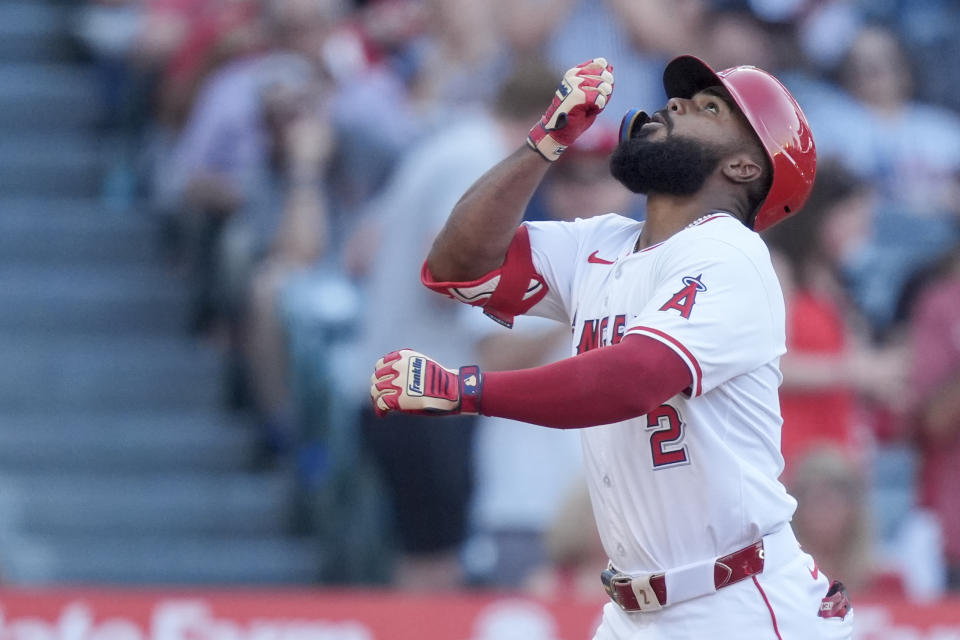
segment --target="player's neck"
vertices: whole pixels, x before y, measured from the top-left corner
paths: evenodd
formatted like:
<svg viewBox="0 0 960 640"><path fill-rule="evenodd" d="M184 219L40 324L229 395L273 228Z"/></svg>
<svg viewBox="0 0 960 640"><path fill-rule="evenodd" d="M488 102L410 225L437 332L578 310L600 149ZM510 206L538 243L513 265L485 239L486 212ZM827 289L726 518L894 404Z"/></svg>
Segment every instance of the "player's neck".
<svg viewBox="0 0 960 640"><path fill-rule="evenodd" d="M647 199L646 218L640 236L637 242L636 250L641 250L664 241L684 229L696 220L714 209L710 208L704 208L701 202L694 202L688 197L681 198L656 194L651 194Z"/></svg>
<svg viewBox="0 0 960 640"><path fill-rule="evenodd" d="M736 213L738 209L737 203L703 190L692 196L677 196L661 194L648 194L646 208L646 218L635 250L641 250L664 241L684 229L703 216L715 211L724 211Z"/></svg>

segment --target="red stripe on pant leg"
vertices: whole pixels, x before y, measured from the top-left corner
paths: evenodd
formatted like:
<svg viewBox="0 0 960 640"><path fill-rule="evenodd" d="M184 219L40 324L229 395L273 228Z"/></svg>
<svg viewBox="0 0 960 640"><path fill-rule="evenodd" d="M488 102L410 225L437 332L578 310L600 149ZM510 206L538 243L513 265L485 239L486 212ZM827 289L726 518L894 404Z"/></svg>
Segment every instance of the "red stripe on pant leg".
<svg viewBox="0 0 960 640"><path fill-rule="evenodd" d="M769 601L764 591L757 580L756 576L752 576L753 581L761 595L769 611L775 634L778 640L782 640L779 630L775 614Z"/></svg>

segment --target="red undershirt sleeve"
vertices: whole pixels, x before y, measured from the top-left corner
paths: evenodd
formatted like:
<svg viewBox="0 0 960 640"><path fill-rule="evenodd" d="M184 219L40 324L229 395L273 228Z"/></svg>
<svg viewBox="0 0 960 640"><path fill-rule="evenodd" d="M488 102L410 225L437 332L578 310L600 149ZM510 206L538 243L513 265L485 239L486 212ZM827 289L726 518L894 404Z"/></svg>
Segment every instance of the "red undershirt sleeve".
<svg viewBox="0 0 960 640"><path fill-rule="evenodd" d="M507 418L553 428L578 428L613 423L643 415L692 385L692 375L686 363L670 348L658 341L642 335L628 335L619 344L598 349L548 365L524 370L484 373L480 410L483 415Z"/></svg>

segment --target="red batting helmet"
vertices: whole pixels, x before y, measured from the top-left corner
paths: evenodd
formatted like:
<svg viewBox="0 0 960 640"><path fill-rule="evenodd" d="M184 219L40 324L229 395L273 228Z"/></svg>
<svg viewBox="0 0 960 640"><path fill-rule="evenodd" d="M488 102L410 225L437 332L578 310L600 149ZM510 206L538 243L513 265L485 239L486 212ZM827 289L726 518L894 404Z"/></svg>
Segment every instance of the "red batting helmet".
<svg viewBox="0 0 960 640"><path fill-rule="evenodd" d="M816 170L816 150L811 130L802 110L787 89L771 74L752 66L739 66L715 72L704 62L694 56L680 56L671 61L665 69L663 79L667 97L691 98L696 93L711 86L722 86L726 88L759 139L770 161L773 174L770 189L755 213L753 230L761 231L799 211L805 203L812 189ZM620 132L621 140L630 139L638 124L642 126L647 119L637 110L631 110L623 119Z"/></svg>

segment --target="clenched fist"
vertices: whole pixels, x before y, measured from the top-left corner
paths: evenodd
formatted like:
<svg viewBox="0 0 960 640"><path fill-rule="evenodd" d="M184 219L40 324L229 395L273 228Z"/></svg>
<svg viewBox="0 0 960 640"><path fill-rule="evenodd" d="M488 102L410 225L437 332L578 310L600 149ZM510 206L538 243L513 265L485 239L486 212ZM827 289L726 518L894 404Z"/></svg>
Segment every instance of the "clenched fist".
<svg viewBox="0 0 960 640"><path fill-rule="evenodd" d="M482 375L478 366L464 366L457 371L445 368L425 355L409 349L402 349L387 354L376 363L374 373L371 378L371 399L377 415L383 416L392 411L407 413L436 415L463 414L478 414L482 380Z"/></svg>
<svg viewBox="0 0 960 640"><path fill-rule="evenodd" d="M555 161L594 121L610 100L614 86L613 67L607 63L606 59L601 57L581 64L566 72L550 106L538 123L531 129L527 139L528 144L549 161Z"/></svg>

